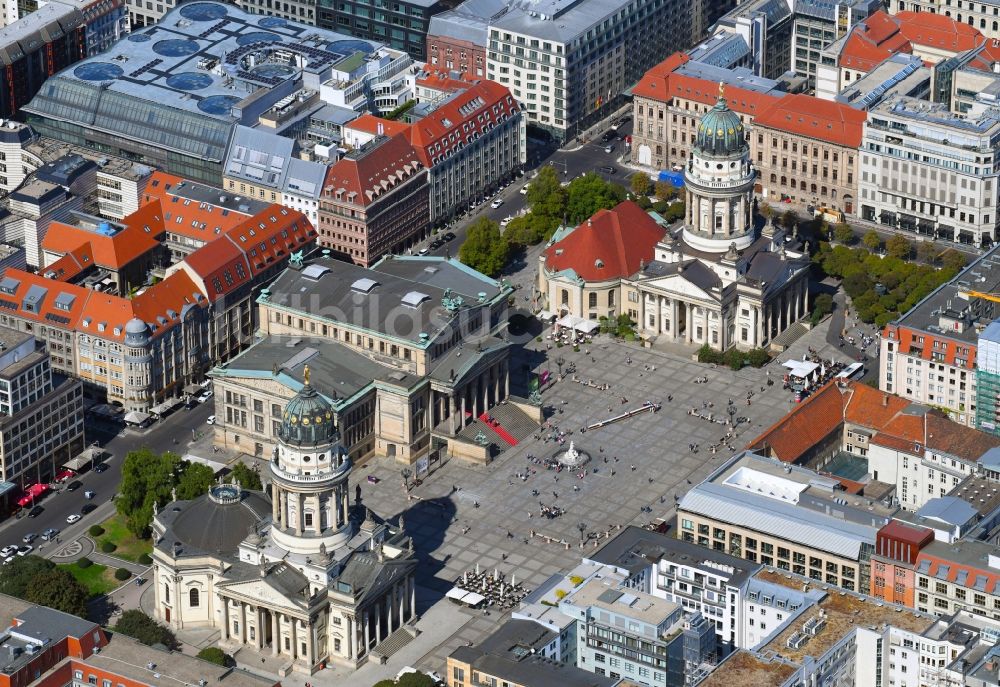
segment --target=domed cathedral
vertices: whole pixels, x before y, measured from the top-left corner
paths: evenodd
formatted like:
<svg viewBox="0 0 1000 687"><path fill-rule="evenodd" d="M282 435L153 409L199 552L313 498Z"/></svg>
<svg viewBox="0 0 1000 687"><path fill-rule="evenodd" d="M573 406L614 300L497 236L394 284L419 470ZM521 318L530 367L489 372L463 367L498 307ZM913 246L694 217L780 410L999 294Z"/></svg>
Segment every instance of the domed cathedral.
<svg viewBox="0 0 1000 687"><path fill-rule="evenodd" d="M729 108L723 87L720 83L718 101L702 116L684 173L686 212L683 224L671 228L655 248L653 258L623 284L622 302L630 305L626 312L636 320L643 337L726 350L734 345L742 349L783 345L783 334L808 312L808 247L800 244L796 232L788 237L769 222L761 228L755 215L753 193L756 171L751 163L747 129L738 115Z"/></svg>
<svg viewBox="0 0 1000 687"><path fill-rule="evenodd" d="M173 501L153 517L156 616L174 629L215 628L220 631L220 646L229 652L240 649L258 652L273 669L287 668L309 675L328 663L356 667L367 659L384 639L416 621L414 577L416 559L411 540L402 530L377 521L371 512L350 504L349 480L352 466L340 439L331 404L312 387L307 367L303 386L285 408L269 468L270 496L241 488L240 484L215 484L207 494L190 501Z"/></svg>

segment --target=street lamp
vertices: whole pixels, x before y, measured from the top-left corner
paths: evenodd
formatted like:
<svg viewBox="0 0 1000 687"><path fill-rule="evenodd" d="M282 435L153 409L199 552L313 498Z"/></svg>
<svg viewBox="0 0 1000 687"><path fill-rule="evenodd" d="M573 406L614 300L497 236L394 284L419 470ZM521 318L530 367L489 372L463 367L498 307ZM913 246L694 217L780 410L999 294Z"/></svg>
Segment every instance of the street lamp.
<svg viewBox="0 0 1000 687"><path fill-rule="evenodd" d="M580 532L580 538L581 546L584 542L584 534L587 528L587 524L583 522L577 523L577 528Z"/></svg>
<svg viewBox="0 0 1000 687"><path fill-rule="evenodd" d="M408 480L412 474L411 468L405 467L400 470L400 473L403 479L404 488L408 491L409 487L408 484Z"/></svg>
<svg viewBox="0 0 1000 687"><path fill-rule="evenodd" d="M562 376L562 368L565 363L564 357L560 355L555 359L555 363L557 364L559 375Z"/></svg>

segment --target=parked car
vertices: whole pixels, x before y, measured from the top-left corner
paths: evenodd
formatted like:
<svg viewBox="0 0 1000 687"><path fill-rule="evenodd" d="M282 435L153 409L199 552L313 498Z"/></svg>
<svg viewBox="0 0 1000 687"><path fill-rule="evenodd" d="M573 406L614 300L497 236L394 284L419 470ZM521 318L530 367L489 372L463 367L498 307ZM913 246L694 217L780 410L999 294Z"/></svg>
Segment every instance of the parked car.
<svg viewBox="0 0 1000 687"><path fill-rule="evenodd" d="M27 544L32 543L38 536L34 533L28 533L22 537L22 541Z"/></svg>
<svg viewBox="0 0 1000 687"><path fill-rule="evenodd" d="M93 503L88 503L83 505L81 509L81 514L85 515L97 509L97 505Z"/></svg>
<svg viewBox="0 0 1000 687"><path fill-rule="evenodd" d="M198 396L197 399L199 403L204 403L208 401L212 398L214 394L211 390L207 390Z"/></svg>
<svg viewBox="0 0 1000 687"><path fill-rule="evenodd" d="M444 241L448 242L452 241L456 238L455 234L449 231L450 232L445 233L443 236Z"/></svg>
<svg viewBox="0 0 1000 687"><path fill-rule="evenodd" d="M491 208L496 209L500 207L504 204L504 200L503 199L498 197L499 198L494 199L492 203L491 204Z"/></svg>
<svg viewBox="0 0 1000 687"><path fill-rule="evenodd" d="M28 512L28 517L34 518L39 516L44 511L44 507L36 505Z"/></svg>
<svg viewBox="0 0 1000 687"><path fill-rule="evenodd" d="M102 473L107 470L109 466L103 463L100 463L94 466L93 471L97 473Z"/></svg>
<svg viewBox="0 0 1000 687"><path fill-rule="evenodd" d="M521 187L519 193L523 195L527 194L528 191L530 187L530 183L528 183Z"/></svg>
<svg viewBox="0 0 1000 687"><path fill-rule="evenodd" d="M66 519L67 523L72 524L78 522L82 516L78 514L70 514Z"/></svg>
<svg viewBox="0 0 1000 687"><path fill-rule="evenodd" d="M615 138L616 134L613 130L608 130L603 134L601 138L602 142L606 143L610 141Z"/></svg>
<svg viewBox="0 0 1000 687"><path fill-rule="evenodd" d="M216 416L214 415L210 415L207 419L206 424L210 425L214 425L216 421Z"/></svg>
<svg viewBox="0 0 1000 687"><path fill-rule="evenodd" d="M41 538L45 541L51 541L59 534L59 530L55 528L49 528L42 532Z"/></svg>
<svg viewBox="0 0 1000 687"><path fill-rule="evenodd" d="M72 492L77 490L83 486L82 482L78 480L75 480L67 485L66 490Z"/></svg>
<svg viewBox="0 0 1000 687"><path fill-rule="evenodd" d="M599 171L606 174L613 175L617 173L617 169L612 166L609 165L605 166L599 167Z"/></svg>
<svg viewBox="0 0 1000 687"><path fill-rule="evenodd" d="M423 256L427 255L429 253L430 249L427 247L423 247L418 251L418 255Z"/></svg>
<svg viewBox="0 0 1000 687"><path fill-rule="evenodd" d="M5 558L12 555L16 553L18 547L14 545L9 545L0 549L0 557Z"/></svg>
<svg viewBox="0 0 1000 687"><path fill-rule="evenodd" d="M24 545L17 547L17 556L23 556L27 555L33 551L33 547L29 545Z"/></svg>

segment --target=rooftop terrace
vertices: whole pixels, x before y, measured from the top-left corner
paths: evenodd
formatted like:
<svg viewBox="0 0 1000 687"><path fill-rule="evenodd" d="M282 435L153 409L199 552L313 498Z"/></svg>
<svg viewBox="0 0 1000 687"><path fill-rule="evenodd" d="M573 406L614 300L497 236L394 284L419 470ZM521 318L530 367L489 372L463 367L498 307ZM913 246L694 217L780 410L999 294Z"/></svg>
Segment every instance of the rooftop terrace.
<svg viewBox="0 0 1000 687"><path fill-rule="evenodd" d="M777 660L767 661L762 658L742 650L735 653L726 660L703 681L698 683L698 687L759 687L763 685L774 686L780 685L794 673L796 668L790 664Z"/></svg>

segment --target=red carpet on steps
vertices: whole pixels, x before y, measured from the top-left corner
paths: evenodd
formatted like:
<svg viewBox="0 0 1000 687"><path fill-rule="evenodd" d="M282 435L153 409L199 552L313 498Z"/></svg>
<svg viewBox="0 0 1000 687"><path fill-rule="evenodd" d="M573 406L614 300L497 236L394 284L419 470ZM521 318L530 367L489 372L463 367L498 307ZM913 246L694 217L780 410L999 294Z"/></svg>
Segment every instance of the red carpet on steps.
<svg viewBox="0 0 1000 687"><path fill-rule="evenodd" d="M516 446L518 442L516 438L505 430L499 423L489 423L489 416L487 413L483 413L477 418L486 424L505 441L512 446Z"/></svg>

